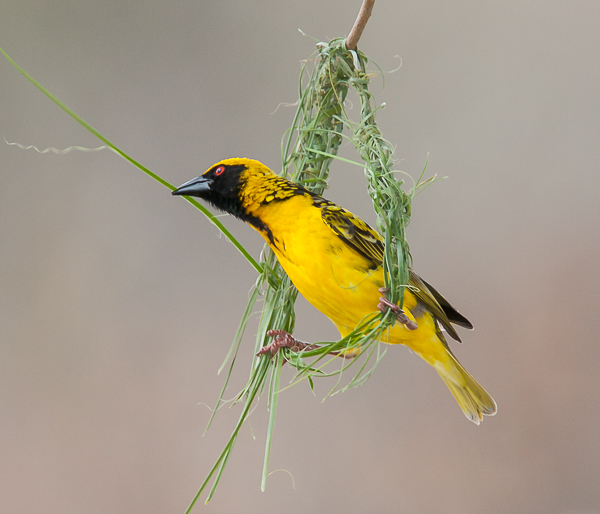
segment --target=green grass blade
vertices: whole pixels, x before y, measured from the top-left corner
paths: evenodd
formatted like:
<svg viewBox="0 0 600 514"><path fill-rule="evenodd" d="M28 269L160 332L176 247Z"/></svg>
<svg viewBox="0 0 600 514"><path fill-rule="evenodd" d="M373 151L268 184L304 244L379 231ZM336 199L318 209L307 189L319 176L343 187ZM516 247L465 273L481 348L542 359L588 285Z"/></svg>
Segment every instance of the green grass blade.
<svg viewBox="0 0 600 514"><path fill-rule="evenodd" d="M261 491L265 491L267 478L272 438L278 401L281 372L282 371L283 357L282 352L278 352L275 357L272 372L270 397L269 408L270 413L267 434L262 477L261 484Z"/></svg>
<svg viewBox="0 0 600 514"><path fill-rule="evenodd" d="M82 118L60 101L60 100L47 90L25 71L0 47L0 51L6 58L24 77L67 114L116 153L152 178L173 192L177 188L148 169L119 148L95 129ZM260 274L263 270L258 263L216 217L207 209L193 198L184 195L184 198L202 212L214 226L215 225Z"/></svg>
<svg viewBox="0 0 600 514"><path fill-rule="evenodd" d="M258 283L253 287L252 292L236 333L231 346L217 374L220 374L232 355L233 354L226 378L215 406L212 412L204 432L204 435L208 431L220 406L226 389L230 379L245 329L251 315L258 296L259 288Z"/></svg>
<svg viewBox="0 0 600 514"><path fill-rule="evenodd" d="M230 454L241 428L247 419L251 407L262 383L263 383L269 368L269 363L267 358L260 359L261 365L258 372L250 384L248 394L241 414L231 436L229 441L221 453L213 467L192 500L184 514L189 514L200 496L207 486L214 474L214 479L213 484L205 501L205 504L209 502L213 495L219 482Z"/></svg>

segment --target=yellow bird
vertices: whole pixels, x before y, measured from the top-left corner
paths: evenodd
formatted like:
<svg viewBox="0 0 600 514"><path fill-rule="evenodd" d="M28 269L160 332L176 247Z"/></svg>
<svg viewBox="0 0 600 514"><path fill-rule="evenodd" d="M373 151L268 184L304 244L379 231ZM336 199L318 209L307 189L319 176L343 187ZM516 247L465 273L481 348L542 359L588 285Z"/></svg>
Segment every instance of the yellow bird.
<svg viewBox="0 0 600 514"><path fill-rule="evenodd" d="M243 158L233 158L218 162L202 175L183 184L172 194L198 197L248 223L260 233L275 253L281 265L301 294L336 325L343 338L367 317L390 308L397 314L399 321L382 338L382 342L406 345L436 369L469 420L479 424L484 415L494 415L497 409L495 401L462 366L451 351L442 332L442 327L452 338L461 341L452 324L472 329L471 323L453 308L440 293L411 270L409 284L413 287L405 289L403 309L385 299L383 267L383 238L366 223L343 208L274 173L259 161ZM295 349L308 346L281 331L274 331L275 341L262 350L275 351L278 347L287 346Z"/></svg>

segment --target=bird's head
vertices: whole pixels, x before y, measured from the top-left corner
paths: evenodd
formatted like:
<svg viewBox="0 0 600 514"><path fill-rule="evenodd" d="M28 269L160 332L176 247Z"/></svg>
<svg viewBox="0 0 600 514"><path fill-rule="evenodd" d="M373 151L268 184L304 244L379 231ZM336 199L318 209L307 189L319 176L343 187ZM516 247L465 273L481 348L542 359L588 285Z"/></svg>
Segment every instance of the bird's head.
<svg viewBox="0 0 600 514"><path fill-rule="evenodd" d="M204 174L185 183L171 193L174 195L198 197L207 201L215 207L239 218L244 218L246 214L244 199L247 186L255 185L268 177L277 177L271 170L258 161L245 158L231 158L220 161L208 169Z"/></svg>

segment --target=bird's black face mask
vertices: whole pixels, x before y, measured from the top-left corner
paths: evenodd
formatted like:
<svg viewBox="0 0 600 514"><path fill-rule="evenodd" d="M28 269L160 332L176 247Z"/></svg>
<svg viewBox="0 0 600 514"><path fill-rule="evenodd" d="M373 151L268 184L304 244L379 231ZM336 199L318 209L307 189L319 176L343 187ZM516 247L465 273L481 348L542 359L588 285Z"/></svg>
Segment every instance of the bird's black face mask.
<svg viewBox="0 0 600 514"><path fill-rule="evenodd" d="M240 174L247 169L245 165L235 165L217 164L200 176L188 181L172 192L173 195L198 197L207 201L215 207L239 218L243 218L244 214L240 199L239 192L241 185Z"/></svg>

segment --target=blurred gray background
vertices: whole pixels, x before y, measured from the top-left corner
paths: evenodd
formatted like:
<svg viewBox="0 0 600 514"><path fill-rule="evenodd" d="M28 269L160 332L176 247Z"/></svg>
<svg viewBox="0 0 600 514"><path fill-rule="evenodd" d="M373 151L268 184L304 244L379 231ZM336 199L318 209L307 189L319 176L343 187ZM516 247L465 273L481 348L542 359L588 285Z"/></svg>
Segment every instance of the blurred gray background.
<svg viewBox="0 0 600 514"><path fill-rule="evenodd" d="M373 80L372 91L388 105L377 117L385 136L397 146L398 168L418 176L429 154L428 173L449 176L416 198L409 236L416 270L448 297L477 326L474 332L461 331L464 345L452 345L460 360L496 398L500 412L477 427L467 421L435 372L403 347L393 347L367 385L321 402L333 382L319 381L314 396L306 385L295 386L280 397L270 468L289 470L271 475L265 494L259 491L267 418L264 398L240 435L214 500L196 511L214 513L378 512L600 514L599 254L600 74L600 4L596 1L427 2L379 0L359 47L385 70L401 70ZM256 275L249 265L200 213L109 151L45 156L0 142L0 511L8 513L182 513L215 461L237 420L241 406L222 409L206 436L203 429L225 378L217 375ZM276 105L296 100L300 61L312 55L315 43L296 29L322 40L347 34L359 9L360 0L123 2L1 0L0 45L47 88L133 157L176 185L198 175L219 159L235 156L254 157L280 170L280 137L291 121L294 109ZM99 142L56 107L1 58L0 137L37 147L99 146ZM374 218L360 168L336 163L327 196L370 221ZM337 338L332 323L302 300L298 305L297 337L311 341ZM254 342L254 324L249 328L226 398L232 398L246 381ZM259 235L233 218L224 221L257 257L263 243Z"/></svg>

